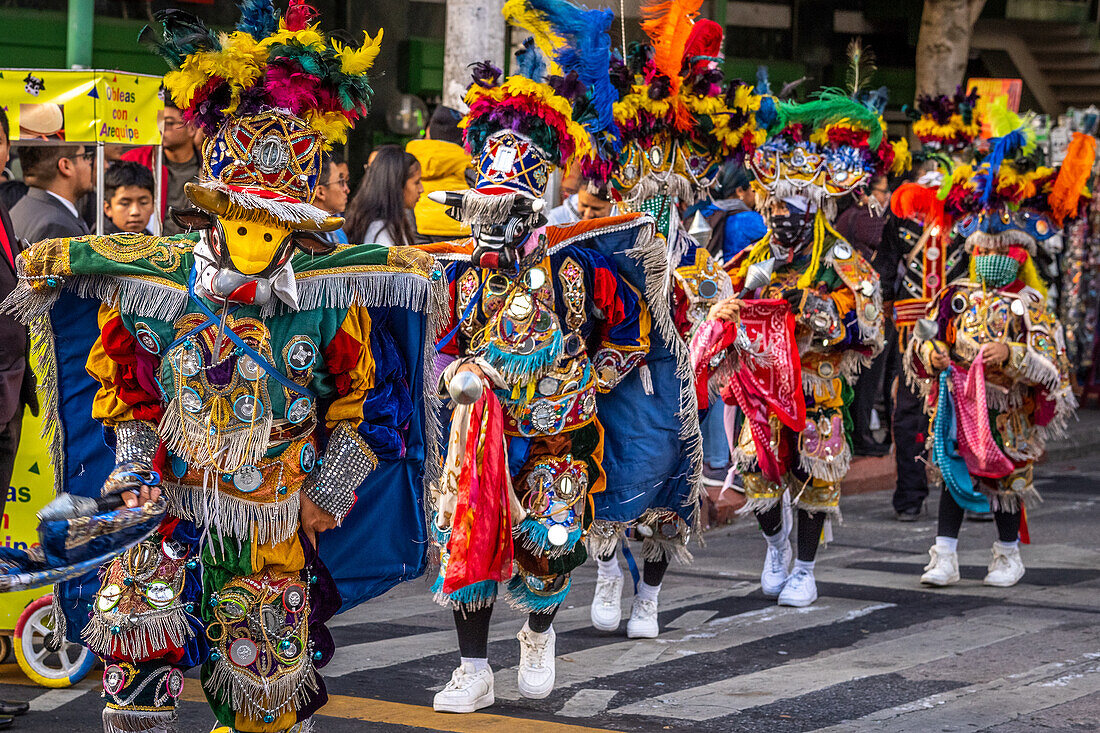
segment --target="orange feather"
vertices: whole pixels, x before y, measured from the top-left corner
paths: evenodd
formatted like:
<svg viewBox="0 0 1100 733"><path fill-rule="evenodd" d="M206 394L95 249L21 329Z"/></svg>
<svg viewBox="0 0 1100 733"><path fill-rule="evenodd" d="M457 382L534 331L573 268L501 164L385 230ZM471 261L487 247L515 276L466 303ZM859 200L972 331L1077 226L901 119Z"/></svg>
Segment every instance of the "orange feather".
<svg viewBox="0 0 1100 733"><path fill-rule="evenodd" d="M665 0L646 4L642 8L643 21L641 25L654 47L654 61L656 68L670 79L672 96L677 96L681 85L680 72L682 66L684 53L696 17L702 4L702 0Z"/></svg>
<svg viewBox="0 0 1100 733"><path fill-rule="evenodd" d="M1076 215L1081 194L1089 178L1095 158L1095 138L1082 133L1075 133L1061 166L1048 201L1054 219L1060 227L1066 217Z"/></svg>

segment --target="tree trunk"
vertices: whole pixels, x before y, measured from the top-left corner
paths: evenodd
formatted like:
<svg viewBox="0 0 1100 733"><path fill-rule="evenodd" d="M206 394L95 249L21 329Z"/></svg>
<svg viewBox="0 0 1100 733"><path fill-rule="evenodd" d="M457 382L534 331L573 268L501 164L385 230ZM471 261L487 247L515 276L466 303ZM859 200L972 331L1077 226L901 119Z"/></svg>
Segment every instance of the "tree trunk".
<svg viewBox="0 0 1100 733"><path fill-rule="evenodd" d="M984 5L986 0L925 0L922 16L916 53L916 95L929 95L952 94L964 80L968 61L970 42L975 23Z"/></svg>
<svg viewBox="0 0 1100 733"><path fill-rule="evenodd" d="M503 68L505 48L505 25L502 13L504 0L446 0L447 10L444 60L443 105L462 111L467 110L463 100L465 90L471 81L469 65L476 62L489 60Z"/></svg>

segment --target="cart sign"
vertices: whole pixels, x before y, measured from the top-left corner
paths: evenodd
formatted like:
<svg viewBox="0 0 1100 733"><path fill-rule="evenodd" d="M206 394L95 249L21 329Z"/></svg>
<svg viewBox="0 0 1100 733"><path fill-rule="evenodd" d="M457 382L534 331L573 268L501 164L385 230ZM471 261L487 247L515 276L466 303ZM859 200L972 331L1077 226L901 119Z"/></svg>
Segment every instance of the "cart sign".
<svg viewBox="0 0 1100 733"><path fill-rule="evenodd" d="M161 77L103 70L62 70L0 69L0 104L8 115L12 143L46 142L101 143L133 145L159 145L158 115L163 109Z"/></svg>
<svg viewBox="0 0 1100 733"><path fill-rule="evenodd" d="M973 78L967 81L967 91L978 91L979 97L976 107L976 111L982 122L981 138L992 138L992 127L987 112L988 107L999 97L1007 96L1007 109L1013 112L1018 112L1022 90L1022 80L1005 78Z"/></svg>

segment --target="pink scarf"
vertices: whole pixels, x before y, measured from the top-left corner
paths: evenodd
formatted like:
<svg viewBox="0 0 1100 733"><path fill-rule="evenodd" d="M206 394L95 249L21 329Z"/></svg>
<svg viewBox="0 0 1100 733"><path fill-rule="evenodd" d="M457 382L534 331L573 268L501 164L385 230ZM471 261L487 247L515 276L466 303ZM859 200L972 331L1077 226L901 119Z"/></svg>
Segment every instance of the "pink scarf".
<svg viewBox="0 0 1100 733"><path fill-rule="evenodd" d="M956 415L959 451L972 475L990 478L1002 478L1010 473L1014 467L1012 462L1002 451L994 440L989 422L987 406L983 356L986 347L982 346L966 374L960 368L953 368L951 372Z"/></svg>

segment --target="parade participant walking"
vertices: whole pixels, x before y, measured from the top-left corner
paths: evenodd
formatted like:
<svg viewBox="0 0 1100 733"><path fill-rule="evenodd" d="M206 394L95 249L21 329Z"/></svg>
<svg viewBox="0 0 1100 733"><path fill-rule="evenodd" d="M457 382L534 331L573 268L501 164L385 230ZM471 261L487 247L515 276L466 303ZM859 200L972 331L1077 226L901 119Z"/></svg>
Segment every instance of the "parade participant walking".
<svg viewBox="0 0 1100 733"><path fill-rule="evenodd" d="M570 573L588 558L582 538L593 520L593 499L628 472L623 455L615 465L608 461L609 448L630 446L633 474L651 482L665 470L658 462L638 460L637 446L646 445L658 458L677 454L680 426L674 411L650 413L639 401L637 367L653 355L653 376L678 396L682 386L676 375L688 363L669 356L676 336L663 294L664 254L650 219L636 215L581 222L568 227L544 227L542 194L553 166L588 155L611 123L610 99L599 86L600 79L577 73L579 49L603 50L602 79L606 83L611 11L587 11L559 1L552 8L562 39L542 56L539 38L527 42L517 56L519 73L504 79L489 62L474 65L474 82L466 96L465 144L475 158L478 177L473 190L433 195L447 203L451 214L472 227L472 239L424 246L444 260L454 296L450 328L439 344L442 353L453 359L441 375L455 401L443 483L432 490L432 528L441 551L440 574L433 588L438 602L453 609L462 661L433 703L436 711L469 712L494 704L494 680L487 656L489 625L500 582L507 582L506 600L529 616L520 633L519 693L531 699L549 696L556 680L554 616L571 588ZM610 405L620 416L633 409L631 418L608 422L603 413ZM574 110L594 110L585 127L572 117Z"/></svg>
<svg viewBox="0 0 1100 733"><path fill-rule="evenodd" d="M917 181L900 185L890 199L891 210L897 218L896 229L887 232L887 239L900 263L893 316L898 332L898 350L905 353L916 321L923 317L932 298L948 283L965 275L968 265L968 255L961 239L954 231L954 219L946 213L944 200L939 191L944 179L955 167L957 158L969 159L971 146L981 130L981 120L977 112L977 92L966 94L959 88L953 96L921 97L917 101L913 131L922 147L913 157L931 167ZM903 368L898 384L892 423L897 477L892 503L899 521L914 521L919 517L928 494L925 447L928 423L918 391Z"/></svg>
<svg viewBox="0 0 1100 733"><path fill-rule="evenodd" d="M95 598L64 606L69 638L83 642L104 660L104 731L177 731L176 704L183 690L183 670L201 664L203 689L223 731L304 731L327 698L319 672L335 651L324 623L343 604L354 605L423 569L422 507L412 484L435 444L434 390L419 395L427 345L437 326L420 315L441 309L441 275L431 258L415 250L371 246L337 247L317 236L342 224L313 204L324 149L337 142L367 109L371 94L365 75L377 54L380 35L358 47L328 40L313 23L317 11L294 0L281 16L269 2L247 2L235 32L217 35L180 10L157 13L165 33L155 46L175 68L164 81L185 116L207 132L199 181L185 187L190 208L173 211L178 224L197 233L167 238L133 234L41 240L22 255L19 288L5 302L5 310L31 320L52 339L43 318L64 288L100 298L99 334L86 363L99 388L91 414L106 427L116 464L102 485L105 497L120 493L128 506L168 504L168 515L155 533L104 567ZM56 362L45 362L48 419L55 419L61 395L85 385L57 382ZM344 524L322 550L331 558L354 557L354 568L318 558L318 535ZM70 425L68 436L97 432L89 425ZM313 80L308 89L285 84L288 77ZM325 68L316 78L300 73L303 64ZM401 558L386 558L392 546L409 548ZM364 491L385 510L355 500Z"/></svg>
<svg viewBox="0 0 1100 733"><path fill-rule="evenodd" d="M906 167L909 155L903 140L892 145L885 135L885 124L877 111L838 91L826 90L807 103L778 102L775 121L768 127L767 138L750 159L753 172L768 194L761 203L770 234L736 262L732 274L734 288L744 295L711 308L712 323L692 344L693 359L702 379L716 372L725 400L736 402L747 417L734 446L734 462L743 475L748 510L755 513L768 545L761 580L763 592L781 605L806 606L818 599L813 567L819 542L828 535L827 519L839 516L840 486L851 460L847 408L852 380L884 346L883 312L878 277L869 263L834 231L831 221L836 198L864 187L876 175ZM797 553L791 570L792 550L783 506L787 499L797 510ZM738 342L740 312L750 306L754 331ZM792 395L791 374L800 378L802 395ZM794 318L793 338L783 324L788 309ZM730 376L745 369L758 372L751 378ZM787 344L796 344L798 358L786 356ZM727 350L732 361L724 369L721 365ZM783 369L788 361L798 368Z"/></svg>
<svg viewBox="0 0 1100 733"><path fill-rule="evenodd" d="M719 64L723 29L711 21L696 18L700 2L684 3L653 3L643 7L643 27L650 44L635 46L624 67L616 62L611 75L619 83L620 100L615 104L617 126L622 139L621 149L585 175L607 175L622 201L622 209L652 215L664 242L670 278L668 298L684 348L712 305L733 292L721 264L683 230L676 203L694 203L706 197L724 160L742 156L753 140L754 116L745 114L749 98L742 87L726 90ZM588 542L597 558L597 583L589 614L595 628L612 632L620 626L623 577L616 555L628 535L642 540L643 567L634 584L636 589L626 630L630 638L652 638L658 636L658 602L662 581L671 560L691 561L687 543L699 524L702 449L697 408L690 393L674 408L683 416L685 452L658 483L629 482L596 498L596 519ZM730 110L738 94L737 111Z"/></svg>
<svg viewBox="0 0 1100 733"><path fill-rule="evenodd" d="M971 253L969 277L952 282L932 300L910 343L906 365L916 386L927 396L931 425L931 461L943 478L936 537L921 583L941 587L960 582L957 543L965 510L993 512L998 536L984 584L1011 587L1025 574L1018 542L1028 540L1025 508L1039 499L1034 482L1034 462L1043 454L1048 438L1061 435L1077 404L1071 387L1062 327L1046 303L1046 289L1031 258L1039 241L1054 235L1067 218L1077 217L1080 196L1090 175L1095 152L1095 140L1078 132L1059 172L1030 164L1027 155L1034 146L1033 131L998 102L991 113L994 130L1002 134L990 140L989 152L982 162L956 168L945 200Z"/></svg>

